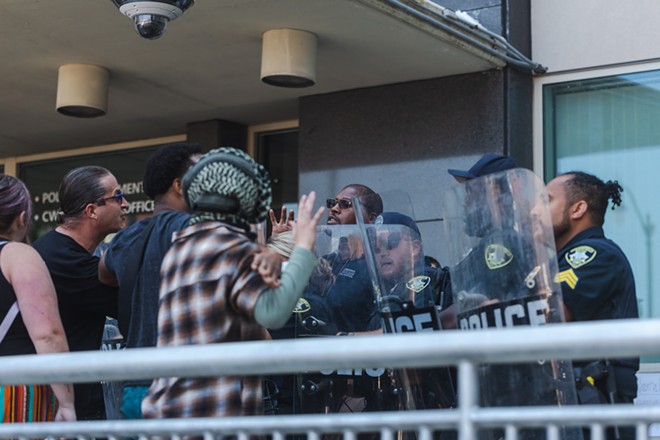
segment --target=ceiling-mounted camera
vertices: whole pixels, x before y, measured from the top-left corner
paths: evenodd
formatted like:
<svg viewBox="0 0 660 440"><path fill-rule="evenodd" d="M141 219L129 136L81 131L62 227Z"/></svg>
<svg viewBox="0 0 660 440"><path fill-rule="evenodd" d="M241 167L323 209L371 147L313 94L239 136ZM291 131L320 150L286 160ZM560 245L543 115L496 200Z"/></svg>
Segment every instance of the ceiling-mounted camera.
<svg viewBox="0 0 660 440"><path fill-rule="evenodd" d="M181 16L189 8L194 4L194 0L159 0L155 1L133 0L111 0L119 10L123 14L134 20L135 24L135 28L139 35L147 39L157 39L165 32L168 22L173 20Z"/></svg>

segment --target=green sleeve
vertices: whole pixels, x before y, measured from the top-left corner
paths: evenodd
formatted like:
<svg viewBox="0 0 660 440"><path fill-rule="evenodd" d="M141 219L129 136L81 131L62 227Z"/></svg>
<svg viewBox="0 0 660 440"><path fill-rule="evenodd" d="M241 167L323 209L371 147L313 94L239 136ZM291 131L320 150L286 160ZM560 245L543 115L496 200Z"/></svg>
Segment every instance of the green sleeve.
<svg viewBox="0 0 660 440"><path fill-rule="evenodd" d="M280 328L286 324L298 299L302 296L303 290L307 285L310 277L318 262L317 257L311 252L305 249L296 247L292 253L286 268L281 277L281 284L279 288L265 290L259 297L256 303L254 312L255 320L261 325L267 328L276 329Z"/></svg>

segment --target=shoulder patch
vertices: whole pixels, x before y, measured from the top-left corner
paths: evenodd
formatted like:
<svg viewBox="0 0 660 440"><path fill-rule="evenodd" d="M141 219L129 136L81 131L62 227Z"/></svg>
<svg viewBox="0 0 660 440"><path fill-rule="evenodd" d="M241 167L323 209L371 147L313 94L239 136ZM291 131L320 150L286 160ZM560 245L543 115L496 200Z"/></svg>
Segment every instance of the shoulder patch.
<svg viewBox="0 0 660 440"><path fill-rule="evenodd" d="M411 279L406 283L406 287L411 290L417 293L421 292L425 288L430 284L431 278L427 276L418 276Z"/></svg>
<svg viewBox="0 0 660 440"><path fill-rule="evenodd" d="M311 306L307 300L301 297L302 298L299 298L297 303L292 311L294 313L303 313L307 312L311 310Z"/></svg>
<svg viewBox="0 0 660 440"><path fill-rule="evenodd" d="M560 272L556 275L555 280L558 284L564 282L573 290L574 290L579 280L579 278L575 273L572 268Z"/></svg>
<svg viewBox="0 0 660 440"><path fill-rule="evenodd" d="M565 258L568 263L572 268L576 269L587 264L593 260L597 256L597 251L590 246L585 245L581 245L574 248L570 250L566 253Z"/></svg>
<svg viewBox="0 0 660 440"><path fill-rule="evenodd" d="M509 264L513 259L513 255L511 251L503 245L499 244L490 244L485 248L484 255L485 260L487 267L491 270L498 269L503 267Z"/></svg>

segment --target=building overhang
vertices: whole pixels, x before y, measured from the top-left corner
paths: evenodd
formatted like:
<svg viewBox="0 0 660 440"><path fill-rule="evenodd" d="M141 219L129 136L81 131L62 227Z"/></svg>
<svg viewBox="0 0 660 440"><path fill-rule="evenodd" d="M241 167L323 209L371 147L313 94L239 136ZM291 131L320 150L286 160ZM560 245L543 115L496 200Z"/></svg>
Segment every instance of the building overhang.
<svg viewBox="0 0 660 440"><path fill-rule="evenodd" d="M420 0L225 0L199 1L175 21L169 23L166 33L157 40L144 40L134 32L132 22L120 13L110 0L61 0L50 2L38 0L22 0L5 4L0 19L0 58L4 61L0 66L0 158L180 134L189 122L224 119L251 125L298 118L297 99L304 96L471 73L500 68L512 64L532 71L534 67L487 31L430 1ZM261 40L263 32L279 28L301 29L318 35L316 85L306 88L284 88L267 85L260 81ZM55 110L58 67L70 63L101 65L110 72L107 115L92 119L66 117Z"/></svg>

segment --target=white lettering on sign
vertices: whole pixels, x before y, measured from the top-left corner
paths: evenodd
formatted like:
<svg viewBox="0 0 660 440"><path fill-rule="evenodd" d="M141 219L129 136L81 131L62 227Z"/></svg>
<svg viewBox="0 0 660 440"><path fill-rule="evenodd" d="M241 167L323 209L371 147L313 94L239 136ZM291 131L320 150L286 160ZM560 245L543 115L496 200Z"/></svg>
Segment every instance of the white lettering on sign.
<svg viewBox="0 0 660 440"><path fill-rule="evenodd" d="M153 212L154 208L154 200L139 200L137 201L128 202L127 213L131 214L136 213L148 213Z"/></svg>
<svg viewBox="0 0 660 440"><path fill-rule="evenodd" d="M471 311L469 315L465 314L459 315L459 328L462 330L469 330L487 328L493 328L510 327L520 325L542 325L547 323L548 299L535 296L507 302L490 305Z"/></svg>
<svg viewBox="0 0 660 440"><path fill-rule="evenodd" d="M122 193L126 194L127 195L135 194L139 194L143 192L143 182L139 181L137 182L130 182L122 184L121 187Z"/></svg>
<svg viewBox="0 0 660 440"><path fill-rule="evenodd" d="M439 330L440 326L435 307L413 308L396 312L382 313L383 322L387 333L401 333Z"/></svg>
<svg viewBox="0 0 660 440"><path fill-rule="evenodd" d="M41 213L40 221L46 223L52 223L57 222L57 216L58 210L49 210Z"/></svg>
<svg viewBox="0 0 660 440"><path fill-rule="evenodd" d="M41 200L42 203L59 203L59 199L58 192L56 191L52 191L50 192L46 192L42 193Z"/></svg>
<svg viewBox="0 0 660 440"><path fill-rule="evenodd" d="M385 368L367 368L363 370L361 369L351 369L329 370L321 370L321 374L326 375L350 376L362 376L364 372L367 376L372 377L378 377L382 376L385 372Z"/></svg>

